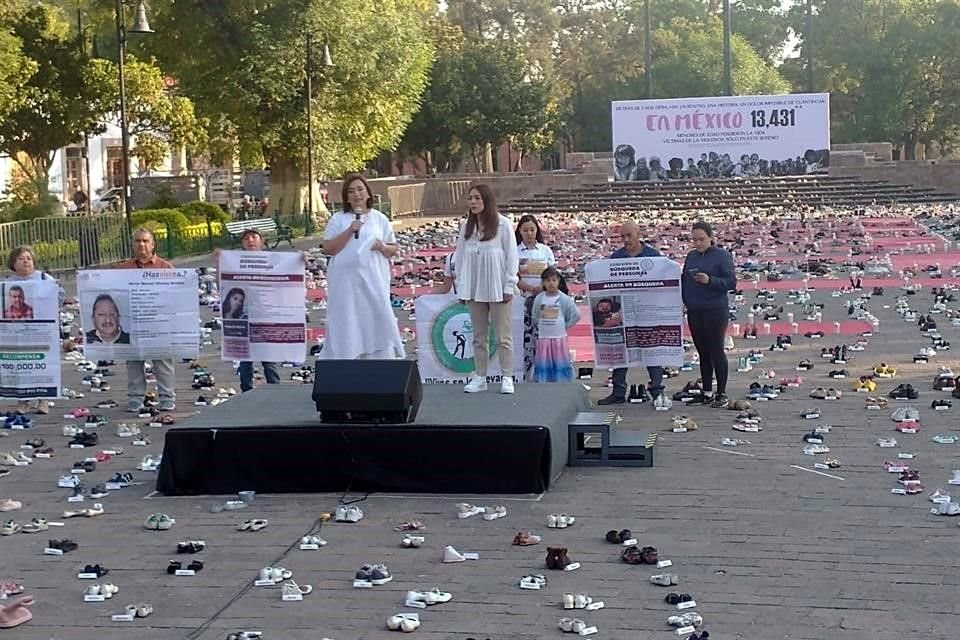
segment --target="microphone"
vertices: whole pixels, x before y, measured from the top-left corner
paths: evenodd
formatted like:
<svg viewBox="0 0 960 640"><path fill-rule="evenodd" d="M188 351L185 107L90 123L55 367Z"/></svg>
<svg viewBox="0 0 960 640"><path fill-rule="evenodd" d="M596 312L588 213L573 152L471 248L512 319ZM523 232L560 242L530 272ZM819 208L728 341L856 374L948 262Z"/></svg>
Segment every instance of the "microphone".
<svg viewBox="0 0 960 640"><path fill-rule="evenodd" d="M355 214L356 220L359 221L361 220L361 215L359 211L358 210ZM354 231L354 237L355 239L359 239L359 230Z"/></svg>

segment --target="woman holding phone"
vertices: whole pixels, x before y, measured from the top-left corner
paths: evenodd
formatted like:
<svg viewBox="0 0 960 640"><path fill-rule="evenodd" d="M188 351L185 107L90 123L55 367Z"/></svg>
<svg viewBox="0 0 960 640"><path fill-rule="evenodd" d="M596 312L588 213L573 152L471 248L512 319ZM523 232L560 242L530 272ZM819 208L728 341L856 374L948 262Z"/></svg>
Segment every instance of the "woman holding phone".
<svg viewBox="0 0 960 640"><path fill-rule="evenodd" d="M724 341L729 321L729 307L728 292L736 288L736 278L733 259L730 253L714 244L712 226L700 220L693 225L691 233L692 250L686 256L681 282L683 302L687 310L687 320L691 335L700 358L700 369L704 393L688 404L710 404L715 408L727 408L729 401L726 392L728 373L728 363L724 347ZM716 395L712 394L714 376L717 384Z"/></svg>

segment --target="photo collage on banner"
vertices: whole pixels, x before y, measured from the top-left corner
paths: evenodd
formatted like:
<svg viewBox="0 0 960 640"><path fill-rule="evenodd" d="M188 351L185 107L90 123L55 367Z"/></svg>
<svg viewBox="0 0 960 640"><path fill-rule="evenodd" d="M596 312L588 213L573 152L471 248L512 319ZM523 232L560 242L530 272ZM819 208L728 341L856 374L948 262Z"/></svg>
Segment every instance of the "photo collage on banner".
<svg viewBox="0 0 960 640"><path fill-rule="evenodd" d="M683 307L680 284L682 266L666 257L639 257L626 259L600 260L588 263L585 268L595 347L595 362L598 367L665 366L681 366L683 362L682 334L683 330Z"/></svg>
<svg viewBox="0 0 960 640"><path fill-rule="evenodd" d="M418 364L423 382L430 384L465 383L474 370L473 347L473 331L467 307L453 294L430 294L416 297L415 306ZM520 296L514 296L511 305L511 324L514 348L514 377L517 382L522 381L524 365L523 361L524 301ZM488 346L490 355L487 374L488 382L501 383L501 373L492 329Z"/></svg>
<svg viewBox="0 0 960 640"><path fill-rule="evenodd" d="M222 359L230 361L247 361L304 362L306 353L305 266L302 254L296 252L236 251L222 251L219 257L221 305L223 326Z"/></svg>
<svg viewBox="0 0 960 640"><path fill-rule="evenodd" d="M759 176L787 176L826 172L829 166L830 134L829 94L787 94L696 98L612 101L612 137L614 148L614 180L652 182L672 180L745 178Z"/></svg>
<svg viewBox="0 0 960 640"><path fill-rule="evenodd" d="M199 351L198 273L192 269L107 269L81 271L78 275L78 288L85 345L84 354L91 361L108 360L144 360L178 358L197 358Z"/></svg>
<svg viewBox="0 0 960 640"><path fill-rule="evenodd" d="M0 294L3 306L0 322L0 397L23 399L59 397L61 386L59 308L58 300L59 288L56 282L50 279L0 283Z"/></svg>

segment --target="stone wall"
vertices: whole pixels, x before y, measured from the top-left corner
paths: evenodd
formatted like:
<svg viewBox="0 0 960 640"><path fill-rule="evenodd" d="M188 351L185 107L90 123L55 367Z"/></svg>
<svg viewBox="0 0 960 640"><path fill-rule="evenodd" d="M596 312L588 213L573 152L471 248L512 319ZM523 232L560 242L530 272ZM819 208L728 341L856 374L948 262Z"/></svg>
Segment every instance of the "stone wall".
<svg viewBox="0 0 960 640"><path fill-rule="evenodd" d="M960 160L936 160L881 162L872 162L868 159L862 167L846 166L830 166L830 176L853 177L860 177L867 180L884 180L899 184L908 184L918 187L932 187L960 195Z"/></svg>

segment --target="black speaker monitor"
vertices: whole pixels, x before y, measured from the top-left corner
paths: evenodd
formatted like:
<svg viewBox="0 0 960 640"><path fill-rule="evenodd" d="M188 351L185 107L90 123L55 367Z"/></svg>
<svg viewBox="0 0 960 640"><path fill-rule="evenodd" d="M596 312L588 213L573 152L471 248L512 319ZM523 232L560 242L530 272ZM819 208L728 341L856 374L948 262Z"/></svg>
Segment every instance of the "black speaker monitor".
<svg viewBox="0 0 960 640"><path fill-rule="evenodd" d="M324 423L412 423L415 419L422 400L422 386L420 373L416 361L406 360L328 360L318 359L315 364L313 399Z"/></svg>

